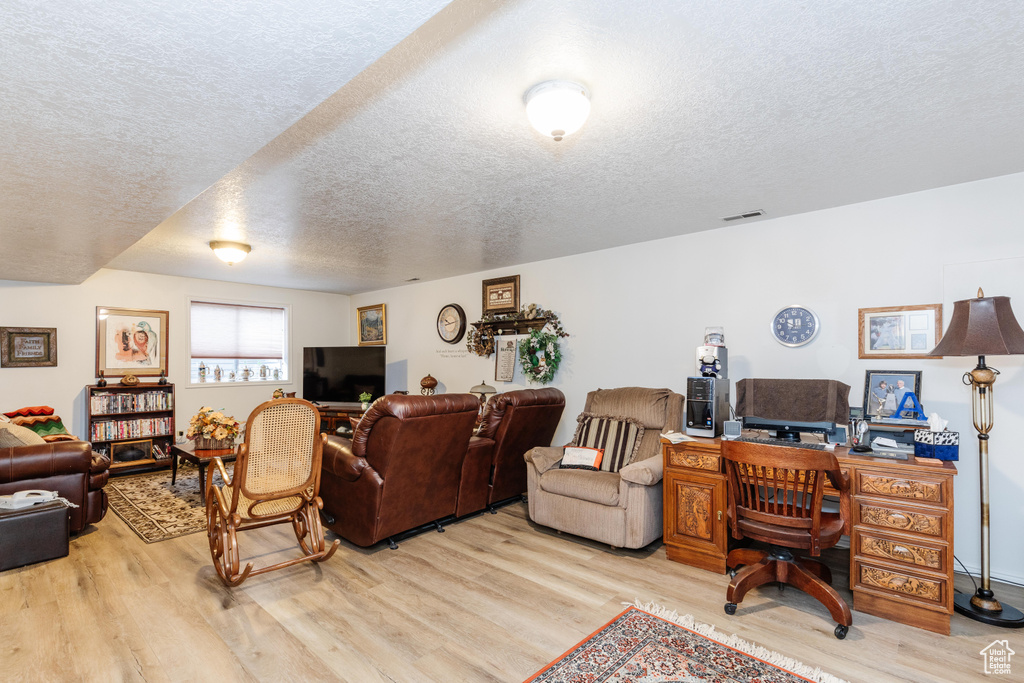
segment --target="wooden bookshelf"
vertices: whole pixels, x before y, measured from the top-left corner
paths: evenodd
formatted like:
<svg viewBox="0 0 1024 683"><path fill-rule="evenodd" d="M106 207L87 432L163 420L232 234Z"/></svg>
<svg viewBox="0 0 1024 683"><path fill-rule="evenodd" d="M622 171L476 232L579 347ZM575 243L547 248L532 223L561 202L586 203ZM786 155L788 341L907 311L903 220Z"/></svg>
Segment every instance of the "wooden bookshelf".
<svg viewBox="0 0 1024 683"><path fill-rule="evenodd" d="M107 454L111 460L111 472L123 473L156 469L171 466L171 447L174 442L174 384L147 383L134 386L112 385L102 386L86 385L86 405L88 412L88 437L94 451Z"/></svg>

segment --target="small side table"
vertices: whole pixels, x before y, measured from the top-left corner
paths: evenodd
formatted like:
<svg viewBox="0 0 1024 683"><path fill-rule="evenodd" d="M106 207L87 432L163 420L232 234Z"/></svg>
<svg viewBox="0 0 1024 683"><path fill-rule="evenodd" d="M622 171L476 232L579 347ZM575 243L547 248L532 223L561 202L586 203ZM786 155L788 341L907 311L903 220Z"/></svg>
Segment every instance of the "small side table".
<svg viewBox="0 0 1024 683"><path fill-rule="evenodd" d="M224 462L235 462L238 453L235 448L223 449L195 449L195 443L190 441L184 444L175 444L171 446L172 466L172 484L176 482L177 462L179 457L198 466L201 502L205 505L206 473L207 466L214 458L218 457Z"/></svg>

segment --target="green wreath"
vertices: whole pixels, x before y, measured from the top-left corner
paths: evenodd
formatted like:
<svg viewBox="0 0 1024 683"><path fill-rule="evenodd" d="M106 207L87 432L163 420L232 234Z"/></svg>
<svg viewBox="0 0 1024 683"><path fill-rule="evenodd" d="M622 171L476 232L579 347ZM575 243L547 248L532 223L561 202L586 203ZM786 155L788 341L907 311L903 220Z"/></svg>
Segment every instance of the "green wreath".
<svg viewBox="0 0 1024 683"><path fill-rule="evenodd" d="M552 333L548 333L535 329L530 332L529 336L520 343L519 348L520 363L527 380L532 383L545 384L551 382L559 366L561 359L558 336Z"/></svg>

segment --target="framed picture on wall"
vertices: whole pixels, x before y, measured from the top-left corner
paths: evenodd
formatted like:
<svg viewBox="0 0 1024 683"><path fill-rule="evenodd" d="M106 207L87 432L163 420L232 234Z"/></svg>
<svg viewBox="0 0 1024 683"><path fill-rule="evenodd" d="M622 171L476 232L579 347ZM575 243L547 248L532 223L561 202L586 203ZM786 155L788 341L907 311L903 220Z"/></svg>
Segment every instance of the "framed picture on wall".
<svg viewBox="0 0 1024 683"><path fill-rule="evenodd" d="M496 354L495 367L495 380L501 382L512 382L514 378L515 365L517 354L517 339L513 336L498 336L495 342L495 350Z"/></svg>
<svg viewBox="0 0 1024 683"><path fill-rule="evenodd" d="M0 367L6 368L27 367L57 367L57 345L56 328L0 327Z"/></svg>
<svg viewBox="0 0 1024 683"><path fill-rule="evenodd" d="M942 334L942 304L878 308L859 308L858 337L858 357L862 359L894 359L933 358L927 354L940 342Z"/></svg>
<svg viewBox="0 0 1024 683"><path fill-rule="evenodd" d="M903 399L904 395L909 392L914 393L920 403L922 399L921 392L922 371L917 371L866 370L863 413L866 419L889 417L896 417L895 413Z"/></svg>
<svg viewBox="0 0 1024 683"><path fill-rule="evenodd" d="M482 314L514 313L519 311L520 291L520 275L484 280L482 294Z"/></svg>
<svg viewBox="0 0 1024 683"><path fill-rule="evenodd" d="M376 305L357 308L358 340L358 346L371 345L386 345L386 308L384 303Z"/></svg>
<svg viewBox="0 0 1024 683"><path fill-rule="evenodd" d="M123 376L129 374L139 376L157 376L167 372L168 328L168 311L97 307L97 327L96 370L97 376Z"/></svg>

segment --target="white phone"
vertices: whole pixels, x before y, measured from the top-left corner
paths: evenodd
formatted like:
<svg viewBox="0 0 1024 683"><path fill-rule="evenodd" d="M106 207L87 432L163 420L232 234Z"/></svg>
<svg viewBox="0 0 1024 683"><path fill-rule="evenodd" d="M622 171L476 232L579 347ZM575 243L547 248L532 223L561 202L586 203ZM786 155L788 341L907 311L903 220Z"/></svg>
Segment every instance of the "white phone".
<svg viewBox="0 0 1024 683"><path fill-rule="evenodd" d="M6 495L0 496L0 508L7 509L21 509L35 505L39 503L55 500L59 497L57 491L33 490L23 490L10 495Z"/></svg>

